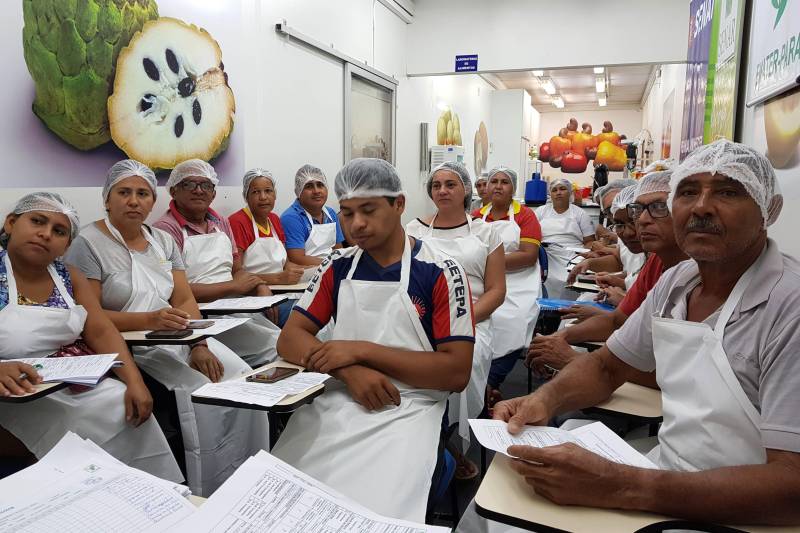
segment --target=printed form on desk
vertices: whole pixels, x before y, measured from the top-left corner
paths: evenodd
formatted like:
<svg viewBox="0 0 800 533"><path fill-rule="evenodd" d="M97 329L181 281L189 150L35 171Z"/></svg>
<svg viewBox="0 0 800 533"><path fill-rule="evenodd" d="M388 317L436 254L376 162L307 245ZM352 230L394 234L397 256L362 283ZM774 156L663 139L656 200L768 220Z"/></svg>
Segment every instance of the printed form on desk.
<svg viewBox="0 0 800 533"><path fill-rule="evenodd" d="M213 532L248 531L291 533L297 532L342 533L439 533L450 532L449 528L438 527L381 517L345 497L267 453L263 451L248 459L205 503L198 512L178 526L175 531L190 533Z"/></svg>
<svg viewBox="0 0 800 533"><path fill-rule="evenodd" d="M284 295L274 295L270 296L250 296L244 297L219 299L212 302L200 304L199 306L200 310L235 309L244 311L269 307L279 304L288 298Z"/></svg>
<svg viewBox="0 0 800 533"><path fill-rule="evenodd" d="M469 424L480 444L484 447L511 457L507 452L508 447L515 445L525 445L539 448L568 443L574 443L611 461L642 468L657 469L656 465L646 457L638 452L601 422L596 422L568 431L547 426L525 426L520 433L513 435L508 432L507 423L500 420L470 419Z"/></svg>
<svg viewBox="0 0 800 533"><path fill-rule="evenodd" d="M193 392L191 396L227 400L242 403L271 407L281 401L288 396L299 394L326 381L330 375L312 372L301 372L285 379L272 383L247 382L244 378L222 382L205 384Z"/></svg>
<svg viewBox="0 0 800 533"><path fill-rule="evenodd" d="M44 382L66 382L91 386L95 386L110 369L122 365L121 361L116 360L117 354L99 354L90 355L63 357L27 358L6 360L9 362L13 361L25 363L35 367Z"/></svg>
<svg viewBox="0 0 800 533"><path fill-rule="evenodd" d="M84 440L70 432L38 463L0 481L0 533L17 533L83 533L95 531L108 531L137 533L171 531L181 521L197 511L187 498L188 491L185 487L156 477L123 464L89 441Z"/></svg>

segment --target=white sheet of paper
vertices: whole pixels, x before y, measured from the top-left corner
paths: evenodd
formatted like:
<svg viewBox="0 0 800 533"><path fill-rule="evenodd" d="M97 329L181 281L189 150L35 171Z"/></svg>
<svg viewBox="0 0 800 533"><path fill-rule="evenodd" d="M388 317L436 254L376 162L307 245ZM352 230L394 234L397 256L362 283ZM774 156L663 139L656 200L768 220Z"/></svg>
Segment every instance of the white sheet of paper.
<svg viewBox="0 0 800 533"><path fill-rule="evenodd" d="M322 484L263 451L247 460L206 502L196 514L183 522L175 531L190 533L241 531L256 531L267 533L312 531L346 533L444 533L450 529L382 517L349 500Z"/></svg>
<svg viewBox="0 0 800 533"><path fill-rule="evenodd" d="M246 317L242 318L238 317L229 317L225 318L214 318L214 325L204 329L194 330L194 334L208 335L212 336L217 335L238 326L251 319Z"/></svg>
<svg viewBox="0 0 800 533"><path fill-rule="evenodd" d="M251 296L236 298L229 298L219 299L212 302L204 303L199 305L200 310L229 309L235 309L244 312L251 310L258 310L275 305L286 299L284 295L273 295L271 296Z"/></svg>
<svg viewBox="0 0 800 533"><path fill-rule="evenodd" d="M582 247L578 247L568 246L565 249L579 254L583 254L588 253L592 250Z"/></svg>
<svg viewBox="0 0 800 533"><path fill-rule="evenodd" d="M658 468L655 464L638 452L601 422L596 422L570 431L544 426L525 426L519 434L513 435L508 432L506 422L498 420L470 419L469 424L479 442L484 447L511 457L507 452L508 447L514 445L525 445L539 448L571 442L615 462L645 468Z"/></svg>
<svg viewBox="0 0 800 533"><path fill-rule="evenodd" d="M87 531L146 532L171 531L180 521L196 512L196 508L168 482L124 465L104 452L82 443L80 438L73 435L63 448L55 447L56 455L10 477L0 480L0 494L14 495L4 499L0 512L0 533L13 532L48 533L55 531L63 533L83 533ZM30 481L20 483L20 479Z"/></svg>
<svg viewBox="0 0 800 533"><path fill-rule="evenodd" d="M211 383L204 385L193 392L193 396L221 399L243 403L270 407L276 404L288 396L299 394L313 387L322 383L330 377L329 375L310 372L302 372L272 384L248 382L242 378L218 383Z"/></svg>
<svg viewBox="0 0 800 533"><path fill-rule="evenodd" d="M18 361L34 366L44 382L64 382L94 385L114 366L118 366L121 362L115 361L118 354L98 354L92 355L65 357L30 358L13 359L9 361Z"/></svg>

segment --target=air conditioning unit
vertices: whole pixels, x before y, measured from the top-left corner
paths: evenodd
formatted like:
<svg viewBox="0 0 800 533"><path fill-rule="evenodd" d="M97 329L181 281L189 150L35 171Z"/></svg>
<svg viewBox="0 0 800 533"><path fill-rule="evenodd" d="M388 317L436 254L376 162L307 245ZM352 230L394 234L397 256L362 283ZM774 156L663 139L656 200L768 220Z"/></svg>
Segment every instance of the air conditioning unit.
<svg viewBox="0 0 800 533"><path fill-rule="evenodd" d="M430 148L430 157L431 169L445 162L464 162L464 146L442 145L437 145Z"/></svg>

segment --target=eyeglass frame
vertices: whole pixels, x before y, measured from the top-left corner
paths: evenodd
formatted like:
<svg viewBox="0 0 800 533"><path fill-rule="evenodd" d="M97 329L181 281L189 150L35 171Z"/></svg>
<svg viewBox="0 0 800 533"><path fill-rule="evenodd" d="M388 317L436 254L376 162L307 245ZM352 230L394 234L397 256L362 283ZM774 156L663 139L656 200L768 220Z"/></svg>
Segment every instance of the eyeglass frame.
<svg viewBox="0 0 800 533"><path fill-rule="evenodd" d="M655 201L648 204L635 203L631 203L626 206L626 209L629 217L634 221L638 219L645 210L647 210L651 218L656 219L670 217L670 213L668 205L666 201ZM663 209L662 214L657 214L653 212L653 207Z"/></svg>
<svg viewBox="0 0 800 533"><path fill-rule="evenodd" d="M187 192L194 192L198 187L204 192L209 193L214 191L216 186L209 180L199 181L183 180L176 185L176 186ZM191 183L191 187L187 186Z"/></svg>
<svg viewBox="0 0 800 533"><path fill-rule="evenodd" d="M628 222L620 223L615 222L611 224L611 230L618 234L624 231L625 227L628 226L635 230L635 224L632 220ZM619 225L619 230L618 228Z"/></svg>

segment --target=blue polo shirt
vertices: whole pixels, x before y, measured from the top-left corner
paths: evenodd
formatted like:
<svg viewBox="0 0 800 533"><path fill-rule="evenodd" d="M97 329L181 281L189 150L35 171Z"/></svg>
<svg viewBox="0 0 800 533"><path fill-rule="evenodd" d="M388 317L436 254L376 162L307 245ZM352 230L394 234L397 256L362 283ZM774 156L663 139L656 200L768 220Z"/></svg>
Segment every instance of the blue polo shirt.
<svg viewBox="0 0 800 533"><path fill-rule="evenodd" d="M281 222L286 238L285 247L288 249L304 249L306 241L310 235L312 226L305 211L297 199L281 214ZM333 210L326 205L323 209L325 223L329 223L332 221L336 223L336 241L338 245L345 240L337 217ZM316 220L312 219L314 224L320 224Z"/></svg>

